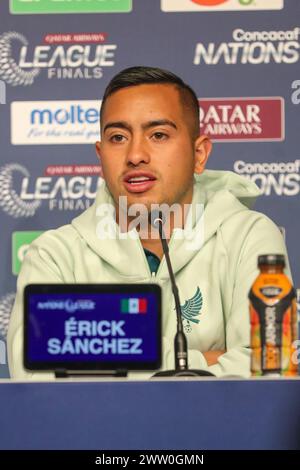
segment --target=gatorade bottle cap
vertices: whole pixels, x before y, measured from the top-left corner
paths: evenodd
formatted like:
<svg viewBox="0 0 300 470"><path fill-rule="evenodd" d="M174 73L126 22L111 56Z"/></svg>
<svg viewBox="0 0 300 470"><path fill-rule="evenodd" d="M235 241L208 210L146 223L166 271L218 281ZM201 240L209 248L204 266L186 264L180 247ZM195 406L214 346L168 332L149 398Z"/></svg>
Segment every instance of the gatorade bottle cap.
<svg viewBox="0 0 300 470"><path fill-rule="evenodd" d="M258 258L258 267L262 266L263 265L274 265L272 266L279 265L285 267L285 256L280 254L271 254L267 255L260 255Z"/></svg>

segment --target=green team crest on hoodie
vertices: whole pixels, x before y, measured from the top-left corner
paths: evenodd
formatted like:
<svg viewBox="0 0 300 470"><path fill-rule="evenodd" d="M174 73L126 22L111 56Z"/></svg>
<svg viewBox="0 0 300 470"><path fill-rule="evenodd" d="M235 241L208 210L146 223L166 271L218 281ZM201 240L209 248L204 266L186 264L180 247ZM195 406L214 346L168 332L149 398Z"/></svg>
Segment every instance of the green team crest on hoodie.
<svg viewBox="0 0 300 470"><path fill-rule="evenodd" d="M201 314L201 310L203 303L203 296L198 285L195 294L189 299L185 301L184 305L181 305L181 314L184 320L186 321L184 325L185 332L189 333L192 331L192 327L191 322L195 324L199 324L200 320L196 317Z"/></svg>

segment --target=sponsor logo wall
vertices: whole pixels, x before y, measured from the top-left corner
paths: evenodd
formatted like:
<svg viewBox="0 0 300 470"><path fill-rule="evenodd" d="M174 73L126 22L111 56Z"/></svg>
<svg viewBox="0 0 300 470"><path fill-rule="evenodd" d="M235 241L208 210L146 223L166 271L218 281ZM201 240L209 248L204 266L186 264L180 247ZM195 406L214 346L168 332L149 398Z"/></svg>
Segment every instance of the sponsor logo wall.
<svg viewBox="0 0 300 470"><path fill-rule="evenodd" d="M209 135L215 144L208 168L230 170L255 182L262 192L255 207L272 218L285 234L295 286L300 288L299 234L300 230L299 208L300 168L299 136L300 108L300 2L293 0L26 0L2 0L0 4L1 29L0 33L0 221L2 234L0 280L0 377L8 377L6 342L7 327L16 289L16 279L29 244L43 232L67 223L92 204L101 181L94 146L99 134L99 113L104 89L111 77L123 68L133 65L153 65L173 70L194 88L199 98L200 114L200 131Z"/></svg>

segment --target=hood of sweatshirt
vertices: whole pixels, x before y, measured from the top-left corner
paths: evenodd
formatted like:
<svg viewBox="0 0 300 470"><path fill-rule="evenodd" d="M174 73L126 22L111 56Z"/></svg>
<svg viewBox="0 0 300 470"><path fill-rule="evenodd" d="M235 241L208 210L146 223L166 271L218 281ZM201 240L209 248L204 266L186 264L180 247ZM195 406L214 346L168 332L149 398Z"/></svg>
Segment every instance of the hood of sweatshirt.
<svg viewBox="0 0 300 470"><path fill-rule="evenodd" d="M194 183L192 203L186 219L185 228L181 229L177 228L173 230L169 246L173 269L175 274L191 260L204 244L209 243L223 223L235 214L241 211L249 210L260 193L258 187L251 181L230 171L205 170L202 174L194 176ZM94 204L83 213L72 221L72 226L85 241L90 248L123 277L127 277L132 280L150 277L150 273L141 242L136 228L120 235L119 226L115 223L114 203L111 195L104 181L98 190ZM168 273L166 263L164 263L163 269L159 269L160 278L168 279Z"/></svg>

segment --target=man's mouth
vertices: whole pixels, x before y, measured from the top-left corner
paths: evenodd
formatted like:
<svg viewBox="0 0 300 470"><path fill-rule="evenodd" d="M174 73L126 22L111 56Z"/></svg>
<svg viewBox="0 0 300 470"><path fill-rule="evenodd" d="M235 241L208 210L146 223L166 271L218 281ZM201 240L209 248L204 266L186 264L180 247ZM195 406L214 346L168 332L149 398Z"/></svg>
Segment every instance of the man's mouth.
<svg viewBox="0 0 300 470"><path fill-rule="evenodd" d="M147 191L148 190L153 187L154 183L155 183L156 179L153 175L149 174L136 174L132 173L127 175L124 179L124 184L126 188L129 192L134 192L134 193Z"/></svg>

